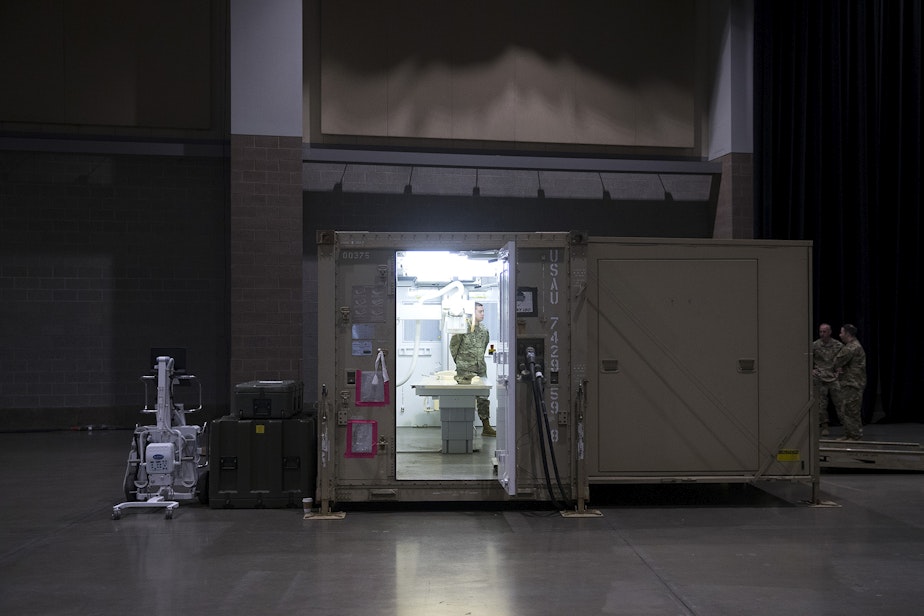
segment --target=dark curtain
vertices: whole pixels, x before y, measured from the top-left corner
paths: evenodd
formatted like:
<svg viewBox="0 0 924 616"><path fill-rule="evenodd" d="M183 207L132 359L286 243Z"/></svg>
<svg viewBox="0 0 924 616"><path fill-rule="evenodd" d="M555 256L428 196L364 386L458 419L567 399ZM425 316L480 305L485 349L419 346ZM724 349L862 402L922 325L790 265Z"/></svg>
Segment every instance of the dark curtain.
<svg viewBox="0 0 924 616"><path fill-rule="evenodd" d="M813 240L814 322L830 322L836 334L843 323L855 323L867 355L869 379L864 404L864 420L871 421L878 392L886 421L924 421L924 406L915 392L924 378L924 353L918 350L922 333L916 319L922 315L922 234L921 153L922 78L921 71L922 11L921 0L755 0L755 238Z"/></svg>

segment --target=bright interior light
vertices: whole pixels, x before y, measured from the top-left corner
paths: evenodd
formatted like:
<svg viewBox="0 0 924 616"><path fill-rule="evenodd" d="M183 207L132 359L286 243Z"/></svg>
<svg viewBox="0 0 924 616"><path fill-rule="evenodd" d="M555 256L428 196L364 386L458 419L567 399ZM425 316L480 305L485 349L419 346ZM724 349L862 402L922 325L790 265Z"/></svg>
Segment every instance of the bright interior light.
<svg viewBox="0 0 924 616"><path fill-rule="evenodd" d="M454 279L466 280L478 277L496 275L496 264L484 259L470 259L466 256L443 251L409 251L398 254L397 261L398 270L402 275L414 277L422 281L450 281Z"/></svg>

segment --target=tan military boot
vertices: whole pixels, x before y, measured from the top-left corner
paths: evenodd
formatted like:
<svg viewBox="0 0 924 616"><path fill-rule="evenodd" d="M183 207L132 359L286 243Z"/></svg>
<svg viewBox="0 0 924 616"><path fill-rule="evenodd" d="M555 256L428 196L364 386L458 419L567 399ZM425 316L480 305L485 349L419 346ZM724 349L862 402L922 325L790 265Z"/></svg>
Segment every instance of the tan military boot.
<svg viewBox="0 0 924 616"><path fill-rule="evenodd" d="M496 437L496 432L494 428L490 426L489 419L482 419L483 429L482 436L487 437Z"/></svg>

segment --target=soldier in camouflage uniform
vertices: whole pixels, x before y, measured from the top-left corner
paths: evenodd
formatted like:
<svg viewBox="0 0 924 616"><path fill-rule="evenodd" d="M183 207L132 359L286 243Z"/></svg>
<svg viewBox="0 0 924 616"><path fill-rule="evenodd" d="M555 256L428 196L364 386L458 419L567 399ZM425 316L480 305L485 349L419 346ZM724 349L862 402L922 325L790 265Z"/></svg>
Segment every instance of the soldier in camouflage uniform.
<svg viewBox="0 0 924 616"><path fill-rule="evenodd" d="M845 436L840 440L860 440L862 436L862 425L861 410L863 394L866 383L866 359L865 352L856 337L857 329L853 324L844 324L840 331L840 337L844 345L834 358L834 366L837 376L837 390L833 395L839 419L845 429Z"/></svg>
<svg viewBox="0 0 924 616"><path fill-rule="evenodd" d="M454 334L450 341L450 353L456 365L456 382L463 384L471 383L473 377L478 376L482 378L487 378L486 362L484 358L489 340L489 332L482 324L484 317L484 306L476 301L473 320L467 320L468 332L464 334ZM482 436L496 436L496 432L489 422L490 410L490 403L488 398L480 396L476 398L477 413L483 425Z"/></svg>
<svg viewBox="0 0 924 616"><path fill-rule="evenodd" d="M827 436L829 420L828 412L829 392L834 399L834 390L837 386L837 377L833 364L834 357L843 346L842 343L832 338L832 330L830 324L822 323L819 327L819 338L813 342L813 384L820 428L822 436Z"/></svg>

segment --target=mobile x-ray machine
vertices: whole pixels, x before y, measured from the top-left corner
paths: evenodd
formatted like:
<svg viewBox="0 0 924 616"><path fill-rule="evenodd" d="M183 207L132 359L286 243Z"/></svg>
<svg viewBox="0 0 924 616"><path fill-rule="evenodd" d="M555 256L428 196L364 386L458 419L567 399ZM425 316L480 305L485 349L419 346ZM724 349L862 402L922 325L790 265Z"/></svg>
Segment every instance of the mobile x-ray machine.
<svg viewBox="0 0 924 616"><path fill-rule="evenodd" d="M202 409L201 385L195 376L179 373L175 368L175 359L168 356L157 356L154 374L140 377L145 384L145 405L142 412L156 414L156 425L136 426L124 476L124 489L126 502L113 506L112 518L118 520L125 509L143 507L165 508L165 519L171 519L181 500L197 499L207 504L208 494L208 464L206 427L186 424L185 415ZM174 400L174 386L194 382L198 387L198 407L189 409ZM157 396L155 408L148 408L149 381L157 381Z"/></svg>

